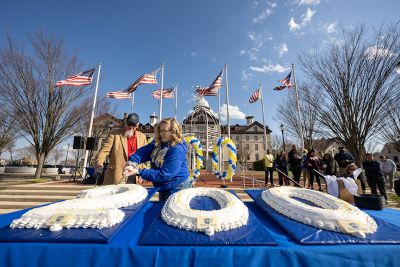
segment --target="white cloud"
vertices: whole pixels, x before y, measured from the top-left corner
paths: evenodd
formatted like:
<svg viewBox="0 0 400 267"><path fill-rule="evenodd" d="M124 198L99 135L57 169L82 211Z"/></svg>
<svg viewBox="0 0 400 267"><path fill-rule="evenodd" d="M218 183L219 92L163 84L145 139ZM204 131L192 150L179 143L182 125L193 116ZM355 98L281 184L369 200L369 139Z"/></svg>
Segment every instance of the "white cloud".
<svg viewBox="0 0 400 267"><path fill-rule="evenodd" d="M249 68L253 71L262 73L266 73L273 72L282 73L290 70L290 68L289 67L285 67L279 64L274 64L276 65L270 64L266 65L264 65L260 67L254 66L250 66Z"/></svg>
<svg viewBox="0 0 400 267"><path fill-rule="evenodd" d="M266 10L260 13L257 17L253 18L252 22L255 23L259 22L265 19L273 14L273 11L269 9L266 9Z"/></svg>
<svg viewBox="0 0 400 267"><path fill-rule="evenodd" d="M249 59L249 60L260 61L258 54L260 51L266 47L266 43L272 40L273 40L273 36L272 36L265 32L257 33L255 31L247 32L247 36L253 44L251 48L246 50L242 49L239 54L239 55L243 55L247 54Z"/></svg>
<svg viewBox="0 0 400 267"><path fill-rule="evenodd" d="M329 33L327 34L331 33L336 32L336 28L338 24L337 22L331 22L333 23L329 23L325 24L324 28L325 28L326 33Z"/></svg>
<svg viewBox="0 0 400 267"><path fill-rule="evenodd" d="M293 17L292 16L288 24L289 28L290 31L294 32L301 29L301 26L295 22Z"/></svg>
<svg viewBox="0 0 400 267"><path fill-rule="evenodd" d="M320 2L320 0L299 0L297 1L298 5L318 5Z"/></svg>
<svg viewBox="0 0 400 267"><path fill-rule="evenodd" d="M377 46L370 46L372 47L368 47L364 53L365 57L366 55L368 59L371 59L375 57L387 57L387 56L391 57L396 55L396 54L385 48L384 48Z"/></svg>
<svg viewBox="0 0 400 267"><path fill-rule="evenodd" d="M212 58L212 62L216 62L216 60L217 60L215 56L213 57Z"/></svg>
<svg viewBox="0 0 400 267"><path fill-rule="evenodd" d="M244 70L243 69L241 76L241 80L251 80L255 75L249 72L247 72Z"/></svg>
<svg viewBox="0 0 400 267"><path fill-rule="evenodd" d="M271 8L275 8L277 6L277 2L274 3L269 1L267 2L268 4Z"/></svg>
<svg viewBox="0 0 400 267"><path fill-rule="evenodd" d="M189 98L188 96L186 99L187 103L189 103L196 102L198 97L197 96L196 94L191 94Z"/></svg>
<svg viewBox="0 0 400 267"><path fill-rule="evenodd" d="M281 57L285 54L288 53L288 47L286 43L282 43L277 47L275 47L275 49L278 53L278 56Z"/></svg>
<svg viewBox="0 0 400 267"><path fill-rule="evenodd" d="M229 114L230 120L233 119L245 119L245 114L240 110L238 106L235 106L229 105ZM227 121L227 106L228 105L224 104L220 107L221 121Z"/></svg>
<svg viewBox="0 0 400 267"><path fill-rule="evenodd" d="M198 50L190 52L190 56L193 58L197 58L200 54L202 51L203 50Z"/></svg>
<svg viewBox="0 0 400 267"><path fill-rule="evenodd" d="M255 48L259 49L264 47L264 46L267 41L271 41L273 38L273 37L266 33L257 33L254 31L250 31L252 32L248 32L247 36L253 43Z"/></svg>
<svg viewBox="0 0 400 267"><path fill-rule="evenodd" d="M308 7L306 13L301 16L302 20L301 25L304 26L310 22L313 16L316 12L316 10L312 10L309 8Z"/></svg>

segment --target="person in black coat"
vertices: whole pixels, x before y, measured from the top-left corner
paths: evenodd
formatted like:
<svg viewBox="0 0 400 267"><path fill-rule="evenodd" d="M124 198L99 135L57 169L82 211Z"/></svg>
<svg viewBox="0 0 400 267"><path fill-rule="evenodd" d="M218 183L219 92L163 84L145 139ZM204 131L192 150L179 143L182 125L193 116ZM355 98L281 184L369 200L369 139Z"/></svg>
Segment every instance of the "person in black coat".
<svg viewBox="0 0 400 267"><path fill-rule="evenodd" d="M322 170L325 175L335 175L334 165L334 161L330 153L325 153L322 158L321 161L321 168Z"/></svg>
<svg viewBox="0 0 400 267"><path fill-rule="evenodd" d="M301 174L302 168L302 159L301 155L297 152L296 147L297 146L293 145L291 150L288 154L288 157L289 169L292 173L293 174L293 178L298 184L300 181Z"/></svg>
<svg viewBox="0 0 400 267"><path fill-rule="evenodd" d="M373 160L373 155L367 152L366 156L366 160L362 164L363 169L365 170L365 174L367 178L367 182L369 186L371 189L371 193L376 195L377 193L377 186L379 190L379 191L382 196L384 196L387 205L387 197L385 189L385 181L383 177L383 173L382 172L380 163L377 161Z"/></svg>
<svg viewBox="0 0 400 267"><path fill-rule="evenodd" d="M346 168L348 164L354 163L354 158L350 154L345 152L345 150L343 146L340 146L339 149L339 153L336 154L334 158L337 163L339 167L339 175L345 175L346 173Z"/></svg>
<svg viewBox="0 0 400 267"><path fill-rule="evenodd" d="M322 191L321 184L319 176L314 173L314 170L319 171L320 162L318 157L315 154L315 150L313 149L309 151L307 155L306 164L310 177L310 189L313 189L314 176L316 178L319 189L317 190Z"/></svg>
<svg viewBox="0 0 400 267"><path fill-rule="evenodd" d="M274 162L274 167L287 175L288 175L288 173L287 162L285 153L283 151L281 152L280 152ZM284 183L285 180L285 185L289 185L289 183L286 178L282 174L278 172L279 185L282 186Z"/></svg>

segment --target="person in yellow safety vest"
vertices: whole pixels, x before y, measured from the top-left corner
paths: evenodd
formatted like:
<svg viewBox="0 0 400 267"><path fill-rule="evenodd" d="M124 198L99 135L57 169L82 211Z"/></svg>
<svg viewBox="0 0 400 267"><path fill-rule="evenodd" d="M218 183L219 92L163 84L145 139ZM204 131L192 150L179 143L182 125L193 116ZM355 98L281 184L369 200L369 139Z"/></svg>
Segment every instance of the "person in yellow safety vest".
<svg viewBox="0 0 400 267"><path fill-rule="evenodd" d="M273 169L274 157L271 153L269 149L267 149L267 153L264 157L263 159L264 161L265 179L265 186L267 186L268 182L268 173L270 177L270 182L271 186L274 186L273 175Z"/></svg>

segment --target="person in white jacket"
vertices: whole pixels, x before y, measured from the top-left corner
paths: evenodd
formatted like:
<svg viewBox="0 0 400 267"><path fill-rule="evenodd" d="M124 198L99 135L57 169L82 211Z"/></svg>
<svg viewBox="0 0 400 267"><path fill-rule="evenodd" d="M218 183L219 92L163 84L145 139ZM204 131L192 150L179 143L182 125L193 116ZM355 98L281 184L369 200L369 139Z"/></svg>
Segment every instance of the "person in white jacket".
<svg viewBox="0 0 400 267"><path fill-rule="evenodd" d="M394 191L394 182L393 184L394 173L396 172L397 168L395 163L390 159L382 155L380 157L380 162L383 175L386 182L389 182L389 186L391 191Z"/></svg>

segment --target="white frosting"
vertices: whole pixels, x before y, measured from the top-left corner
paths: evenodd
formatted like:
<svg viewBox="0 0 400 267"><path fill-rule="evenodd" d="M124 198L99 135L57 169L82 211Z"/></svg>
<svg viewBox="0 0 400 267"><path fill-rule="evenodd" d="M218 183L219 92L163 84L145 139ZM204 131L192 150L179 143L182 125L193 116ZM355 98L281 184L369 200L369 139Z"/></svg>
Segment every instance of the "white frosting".
<svg viewBox="0 0 400 267"><path fill-rule="evenodd" d="M229 192L223 190L211 188L190 188L179 191L168 198L166 203L162 210L161 214L163 219L167 224L183 229L194 231L200 231L205 233L210 236L214 234L214 232L225 231L237 228L247 224L249 215L248 209L242 201ZM190 200L200 196L209 197L217 201L221 209L211 211L190 209ZM197 220L204 217L215 218L219 222L216 227L198 228Z"/></svg>
<svg viewBox="0 0 400 267"><path fill-rule="evenodd" d="M123 185L111 185L85 190L79 193L76 198L51 204L43 207L33 209L23 214L21 218L13 220L10 226L12 228L52 228L49 230L59 230L58 223L50 223L50 219L55 215L65 216L69 218L63 227L70 228L102 228L111 227L122 221L125 215L119 208L133 205L142 201L146 198L148 194L146 189L140 185L130 184Z"/></svg>
<svg viewBox="0 0 400 267"><path fill-rule="evenodd" d="M292 219L318 228L350 234L358 237L365 238L367 234L373 233L377 231L377 225L373 218L364 212L344 201L330 195L316 191L301 188L289 187L277 187L266 190L262 193L262 199L270 206L278 212ZM303 199L311 202L320 207L314 207L301 202L292 197ZM343 226L350 224L356 228L350 229Z"/></svg>

